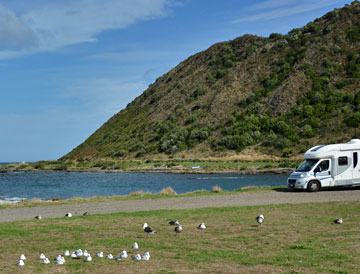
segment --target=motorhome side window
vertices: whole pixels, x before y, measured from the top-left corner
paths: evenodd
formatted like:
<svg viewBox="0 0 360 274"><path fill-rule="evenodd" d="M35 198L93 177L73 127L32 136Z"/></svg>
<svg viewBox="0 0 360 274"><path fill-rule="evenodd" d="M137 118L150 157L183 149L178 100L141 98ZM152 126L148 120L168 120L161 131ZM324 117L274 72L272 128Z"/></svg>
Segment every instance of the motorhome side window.
<svg viewBox="0 0 360 274"><path fill-rule="evenodd" d="M338 160L338 165L340 166L344 166L348 165L348 158L345 156L341 157L339 157Z"/></svg>
<svg viewBox="0 0 360 274"><path fill-rule="evenodd" d="M317 168L319 173L320 172L327 171L329 168L329 160L325 160L321 162L318 166Z"/></svg>

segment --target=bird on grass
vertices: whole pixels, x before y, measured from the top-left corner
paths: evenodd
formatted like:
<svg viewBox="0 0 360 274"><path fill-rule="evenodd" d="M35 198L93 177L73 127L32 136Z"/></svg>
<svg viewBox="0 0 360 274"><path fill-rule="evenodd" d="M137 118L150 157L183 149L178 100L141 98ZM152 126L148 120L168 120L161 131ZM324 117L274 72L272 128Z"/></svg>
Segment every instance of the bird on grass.
<svg viewBox="0 0 360 274"><path fill-rule="evenodd" d="M92 258L90 254L86 255L88 256L85 256L84 262L88 262L92 261Z"/></svg>
<svg viewBox="0 0 360 274"><path fill-rule="evenodd" d="M133 246L132 244L132 249L136 250L137 249L140 247L138 246L137 242L134 242Z"/></svg>
<svg viewBox="0 0 360 274"><path fill-rule="evenodd" d="M146 261L148 261L150 259L150 255L149 252L146 252L141 256L141 260Z"/></svg>
<svg viewBox="0 0 360 274"><path fill-rule="evenodd" d="M25 265L24 261L20 259L17 264L17 266L24 266Z"/></svg>
<svg viewBox="0 0 360 274"><path fill-rule="evenodd" d="M158 233L150 227L149 227L147 223L144 223L143 226L144 233L145 231L147 234L148 237L151 233L152 234Z"/></svg>
<svg viewBox="0 0 360 274"><path fill-rule="evenodd" d="M65 256L69 257L70 255L70 254L69 250L66 250L63 255L65 258Z"/></svg>
<svg viewBox="0 0 360 274"><path fill-rule="evenodd" d="M256 217L256 219L257 223L261 226L264 221L264 217L262 214Z"/></svg>
<svg viewBox="0 0 360 274"><path fill-rule="evenodd" d="M169 225L179 225L179 223L180 225L179 220L174 220L176 221L172 220L169 222Z"/></svg>
<svg viewBox="0 0 360 274"><path fill-rule="evenodd" d="M337 219L333 221L335 224L342 224L343 223L343 219L341 218Z"/></svg>
<svg viewBox="0 0 360 274"><path fill-rule="evenodd" d="M26 256L23 254L21 254L19 258L19 260L24 260L22 261L26 260Z"/></svg>
<svg viewBox="0 0 360 274"><path fill-rule="evenodd" d="M180 224L174 228L174 230L176 234L174 235L176 235L182 232L183 230L182 224L181 226Z"/></svg>
<svg viewBox="0 0 360 274"><path fill-rule="evenodd" d="M106 257L106 259L113 259L113 255L112 254L108 254Z"/></svg>
<svg viewBox="0 0 360 274"><path fill-rule="evenodd" d="M43 254L45 253L41 253L39 256L39 259L43 260L47 257Z"/></svg>
<svg viewBox="0 0 360 274"><path fill-rule="evenodd" d="M43 264L49 264L50 262L51 261L47 258L44 258L43 260Z"/></svg>
<svg viewBox="0 0 360 274"><path fill-rule="evenodd" d="M142 258L140 254L137 254L133 256L132 257L133 260L137 260L138 261L142 259L140 258Z"/></svg>
<svg viewBox="0 0 360 274"><path fill-rule="evenodd" d="M103 258L104 256L102 250L100 253L99 251L96 255L96 257Z"/></svg>
<svg viewBox="0 0 360 274"><path fill-rule="evenodd" d="M91 215L87 212L83 213L83 216L87 216Z"/></svg>
<svg viewBox="0 0 360 274"><path fill-rule="evenodd" d="M67 213L66 212L65 217L72 217L72 215L69 211L69 213Z"/></svg>
<svg viewBox="0 0 360 274"><path fill-rule="evenodd" d="M37 215L36 217L35 215L35 219L40 220L42 219L42 216L41 215Z"/></svg>
<svg viewBox="0 0 360 274"><path fill-rule="evenodd" d="M204 223L202 223L196 228L201 229L206 229L206 227Z"/></svg>

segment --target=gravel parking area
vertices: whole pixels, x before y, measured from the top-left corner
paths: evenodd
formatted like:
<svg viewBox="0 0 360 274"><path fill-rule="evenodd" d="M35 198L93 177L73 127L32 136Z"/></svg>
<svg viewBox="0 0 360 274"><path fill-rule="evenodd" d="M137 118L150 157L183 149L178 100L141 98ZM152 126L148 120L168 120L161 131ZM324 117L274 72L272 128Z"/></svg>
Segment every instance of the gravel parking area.
<svg viewBox="0 0 360 274"><path fill-rule="evenodd" d="M242 193L230 195L221 195L221 194L209 196L170 198L141 200L115 201L109 202L89 203L85 203L38 207L0 209L0 222L34 219L35 215L40 215L44 218L54 218L63 217L67 212L71 212L75 216L81 215L85 212L92 214L99 214L121 212L129 212L155 210L190 209L212 207L223 207L238 206L259 205L297 203L324 202L337 202L360 201L360 189L331 190L327 190L314 193L281 191Z"/></svg>

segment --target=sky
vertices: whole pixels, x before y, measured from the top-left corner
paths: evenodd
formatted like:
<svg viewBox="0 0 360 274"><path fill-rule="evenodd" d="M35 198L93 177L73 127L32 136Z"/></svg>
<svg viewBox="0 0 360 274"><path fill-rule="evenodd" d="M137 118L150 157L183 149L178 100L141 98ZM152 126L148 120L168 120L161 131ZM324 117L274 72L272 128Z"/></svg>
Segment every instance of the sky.
<svg viewBox="0 0 360 274"><path fill-rule="evenodd" d="M285 34L292 29L300 27L334 9L352 3L344 0L191 0L6 0L0 0L0 162L30 162L42 160L55 160L69 152L84 141L105 122L143 92L152 83L159 77L193 54L206 49L215 43L234 39L247 33L266 37L275 32Z"/></svg>

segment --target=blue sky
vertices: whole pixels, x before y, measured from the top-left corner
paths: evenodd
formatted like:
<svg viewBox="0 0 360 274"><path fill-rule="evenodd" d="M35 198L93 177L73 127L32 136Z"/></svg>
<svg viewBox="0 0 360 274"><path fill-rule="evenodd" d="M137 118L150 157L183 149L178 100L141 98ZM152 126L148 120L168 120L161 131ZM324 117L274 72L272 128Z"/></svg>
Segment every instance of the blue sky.
<svg viewBox="0 0 360 274"><path fill-rule="evenodd" d="M262 0L258 1L248 0L87 0L0 0L0 162L51 160L59 158L81 143L105 122L143 92L150 83L188 57L209 47L214 43L233 39L246 33L267 36L273 32L286 33L293 28L300 27L331 10L342 7L352 1L334 0Z"/></svg>

